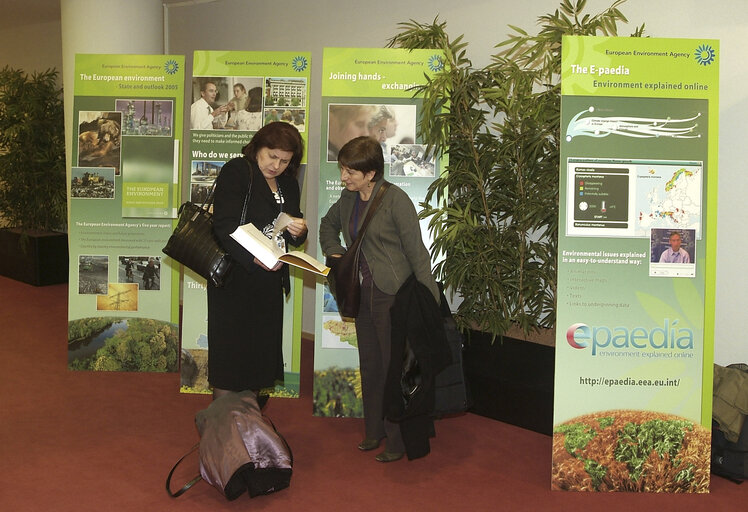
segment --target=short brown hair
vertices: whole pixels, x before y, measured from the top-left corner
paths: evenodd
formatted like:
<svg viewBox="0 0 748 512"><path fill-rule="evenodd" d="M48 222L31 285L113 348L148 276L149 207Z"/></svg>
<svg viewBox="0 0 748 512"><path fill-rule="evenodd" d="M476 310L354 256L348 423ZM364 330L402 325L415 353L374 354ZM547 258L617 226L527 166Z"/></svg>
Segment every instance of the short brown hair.
<svg viewBox="0 0 748 512"><path fill-rule="evenodd" d="M256 154L262 148L274 149L291 152L293 155L289 164L284 173L288 173L292 176L296 177L303 156L304 148L304 143L297 129L289 123L277 121L279 122L272 122L264 126L255 134L247 145L242 148L242 152L251 162L256 162Z"/></svg>
<svg viewBox="0 0 748 512"><path fill-rule="evenodd" d="M348 141L340 150L338 154L338 163L339 167L345 166L350 169L363 172L376 171L372 181L378 181L384 175L384 162L382 148L378 141L368 136L361 136Z"/></svg>

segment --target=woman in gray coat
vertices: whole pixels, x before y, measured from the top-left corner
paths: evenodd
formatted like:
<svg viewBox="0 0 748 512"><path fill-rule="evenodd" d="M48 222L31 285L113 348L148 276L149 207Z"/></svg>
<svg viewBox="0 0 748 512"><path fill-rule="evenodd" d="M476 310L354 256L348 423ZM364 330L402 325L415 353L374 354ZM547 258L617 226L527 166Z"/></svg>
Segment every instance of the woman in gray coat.
<svg viewBox="0 0 748 512"><path fill-rule="evenodd" d="M439 291L431 271L430 256L423 242L416 210L407 194L397 186L390 184L377 211L371 220L362 243L360 263L360 276L362 281L360 310L355 322L358 342L365 422L365 437L357 447L362 451L375 450L386 437L386 449L375 457L379 462L389 462L401 459L405 452L399 426L384 419L382 406L386 373L389 366L391 341L389 310L393 303L397 292L411 274L430 289L438 302ZM384 163L380 145L372 138L363 136L351 140L340 149L338 160L342 181L345 186L338 201L332 205L321 221L319 234L321 247L326 256L339 257L346 251L339 238L342 233L346 248L351 246L366 215L370 202L384 182Z"/></svg>

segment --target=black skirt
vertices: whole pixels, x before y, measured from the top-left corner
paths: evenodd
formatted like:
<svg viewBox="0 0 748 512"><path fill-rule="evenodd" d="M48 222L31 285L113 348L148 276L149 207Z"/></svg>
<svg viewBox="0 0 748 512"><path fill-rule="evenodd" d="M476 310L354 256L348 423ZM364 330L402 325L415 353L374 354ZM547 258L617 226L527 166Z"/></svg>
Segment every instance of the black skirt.
<svg viewBox="0 0 748 512"><path fill-rule="evenodd" d="M273 272L258 269L250 274L241 265L235 265L226 284L222 288L208 287L208 345L209 349L208 380L213 387L234 391L253 390L274 386L283 380L284 370L282 348L283 300L282 281L283 269Z"/></svg>

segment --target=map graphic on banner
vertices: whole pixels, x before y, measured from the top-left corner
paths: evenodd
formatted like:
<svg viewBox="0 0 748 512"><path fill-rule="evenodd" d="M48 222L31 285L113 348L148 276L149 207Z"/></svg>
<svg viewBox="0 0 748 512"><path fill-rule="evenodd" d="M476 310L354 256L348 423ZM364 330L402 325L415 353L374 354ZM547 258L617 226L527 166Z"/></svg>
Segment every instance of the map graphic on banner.
<svg viewBox="0 0 748 512"><path fill-rule="evenodd" d="M193 59L193 74L190 97L189 199L200 204L205 200L224 163L242 154L241 150L264 124L274 121L284 121L293 124L299 131L306 147L308 140L309 85L311 73L311 54L304 52L195 51ZM183 298L181 390L187 393L210 393L207 371L208 338L207 333L207 297L205 280L185 268ZM285 369L284 387L277 386L274 396L299 397L300 363L302 271L291 269L291 290L284 307L283 353ZM211 106L202 98L201 90L204 86L213 87L215 98ZM307 165L305 153L298 176L300 189L304 198L304 178Z"/></svg>
<svg viewBox="0 0 748 512"><path fill-rule="evenodd" d="M552 489L584 491L708 492L709 480L714 308L714 292L705 284L715 280L718 101L718 42L683 39L564 37L562 51L558 288L552 480Z"/></svg>
<svg viewBox="0 0 748 512"><path fill-rule="evenodd" d="M69 282L68 368L76 370L124 371L177 371L179 364L178 301L178 281L165 263L162 249L172 230L172 222L179 199L178 177L184 89L184 58L180 56L146 55L78 55L75 61L73 153L70 175L69 228L70 275Z"/></svg>
<svg viewBox="0 0 748 512"><path fill-rule="evenodd" d="M675 169L671 166L651 164L639 178L637 202L639 227L637 235L646 235L648 229L657 228L682 229L695 229L699 235L699 228L701 224L701 196L703 168L698 164L679 166Z"/></svg>
<svg viewBox="0 0 748 512"><path fill-rule="evenodd" d="M693 229L700 239L703 163L699 161L626 160L570 158L567 194L575 199L567 203L567 216L574 221L567 224L567 236L590 236L601 235L629 237L648 237L651 229Z"/></svg>
<svg viewBox="0 0 748 512"><path fill-rule="evenodd" d="M417 126L422 100L413 97L412 87L425 83L426 78L442 68L443 60L439 51L431 50L325 48L323 54L321 157L319 183L318 218L322 217L338 199L342 190L336 152L350 139L365 135L378 139L382 148L385 164L384 178L407 192L418 211L430 185L441 171L442 164L437 157L426 152L426 146L417 138ZM359 417L363 415L361 399L357 340L354 322L341 318L326 282L318 281L316 296L314 406L316 416ZM425 219L420 226L426 247L431 246ZM324 259L318 245L318 259Z"/></svg>

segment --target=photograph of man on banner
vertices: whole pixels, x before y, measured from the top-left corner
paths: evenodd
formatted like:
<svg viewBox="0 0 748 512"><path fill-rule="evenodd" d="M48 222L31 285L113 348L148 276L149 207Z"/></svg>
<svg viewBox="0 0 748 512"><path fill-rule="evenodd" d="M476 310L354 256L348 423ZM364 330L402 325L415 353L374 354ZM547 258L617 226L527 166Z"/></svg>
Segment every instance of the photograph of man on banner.
<svg viewBox="0 0 748 512"><path fill-rule="evenodd" d="M650 240L650 277L694 277L696 268L695 262L696 244L696 229L678 229L652 228Z"/></svg>

